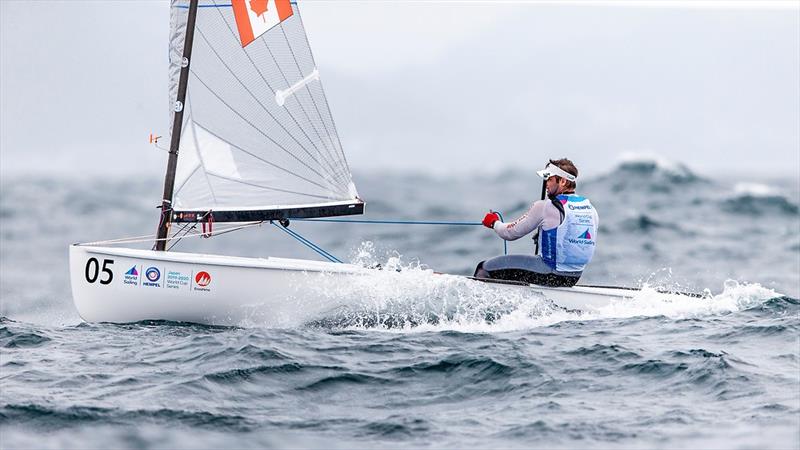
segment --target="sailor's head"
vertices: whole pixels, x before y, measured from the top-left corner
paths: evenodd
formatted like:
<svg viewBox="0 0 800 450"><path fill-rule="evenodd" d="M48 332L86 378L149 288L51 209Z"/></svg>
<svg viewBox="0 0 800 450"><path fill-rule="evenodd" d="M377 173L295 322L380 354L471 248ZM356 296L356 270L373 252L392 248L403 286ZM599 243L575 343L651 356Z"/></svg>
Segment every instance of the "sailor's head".
<svg viewBox="0 0 800 450"><path fill-rule="evenodd" d="M538 175L546 180L546 189L549 195L553 196L565 193L573 193L575 190L578 171L573 162L565 158L555 160L550 159L544 170L537 171Z"/></svg>

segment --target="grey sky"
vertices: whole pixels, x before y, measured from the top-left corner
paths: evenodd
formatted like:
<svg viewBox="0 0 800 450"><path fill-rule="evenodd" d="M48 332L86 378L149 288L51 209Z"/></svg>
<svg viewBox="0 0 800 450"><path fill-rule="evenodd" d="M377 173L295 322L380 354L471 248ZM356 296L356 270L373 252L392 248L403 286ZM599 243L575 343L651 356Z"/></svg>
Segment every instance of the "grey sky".
<svg viewBox="0 0 800 450"><path fill-rule="evenodd" d="M653 7L654 3L607 2L599 6L531 3L308 1L299 2L308 34L351 167L357 170L383 169L469 172L538 167L548 157L570 156L589 175L608 169L621 152L649 152L682 162L702 172L756 170L800 177L800 8L796 2L771 3L778 8L753 8L751 3L706 2L705 7ZM8 174L31 170L162 174L165 155L147 144L148 132L163 132L168 124L166 84L168 1L2 1L0 173Z"/></svg>

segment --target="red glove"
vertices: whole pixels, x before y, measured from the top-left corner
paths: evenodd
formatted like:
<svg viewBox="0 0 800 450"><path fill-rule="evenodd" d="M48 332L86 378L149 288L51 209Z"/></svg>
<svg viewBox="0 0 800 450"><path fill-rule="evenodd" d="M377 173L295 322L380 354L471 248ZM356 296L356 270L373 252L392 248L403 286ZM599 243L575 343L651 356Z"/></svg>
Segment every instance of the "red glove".
<svg viewBox="0 0 800 450"><path fill-rule="evenodd" d="M499 221L500 219L499 215L495 212L490 212L488 213L487 213L482 222L483 225L488 228L493 228L495 222Z"/></svg>

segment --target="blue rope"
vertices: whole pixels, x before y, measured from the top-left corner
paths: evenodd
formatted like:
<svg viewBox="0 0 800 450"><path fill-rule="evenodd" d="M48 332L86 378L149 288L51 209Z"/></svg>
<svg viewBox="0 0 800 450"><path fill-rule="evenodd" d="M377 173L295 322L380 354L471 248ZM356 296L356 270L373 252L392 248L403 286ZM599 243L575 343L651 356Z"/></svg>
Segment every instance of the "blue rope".
<svg viewBox="0 0 800 450"><path fill-rule="evenodd" d="M313 250L330 261L338 263L342 263L342 261L337 258L302 236L295 232L274 222L270 221L270 223L285 232Z"/></svg>
<svg viewBox="0 0 800 450"><path fill-rule="evenodd" d="M399 220L377 220L355 219L343 219L321 218L295 218L294 221L323 222L356 223L365 224L392 224L415 225L435 225L458 226L481 226L482 222L466 222L444 221L421 221ZM503 240L504 251L504 255L508 255L508 246L507 241ZM504 221L501 213L494 211L499 216L501 221Z"/></svg>
<svg viewBox="0 0 800 450"><path fill-rule="evenodd" d="M458 222L436 221L412 221L390 220L375 220L353 219L336 219L314 218L298 218L290 220L298 221L327 222L363 223L376 224L397 224L420 225L439 225L462 226L478 226L483 224L479 222Z"/></svg>

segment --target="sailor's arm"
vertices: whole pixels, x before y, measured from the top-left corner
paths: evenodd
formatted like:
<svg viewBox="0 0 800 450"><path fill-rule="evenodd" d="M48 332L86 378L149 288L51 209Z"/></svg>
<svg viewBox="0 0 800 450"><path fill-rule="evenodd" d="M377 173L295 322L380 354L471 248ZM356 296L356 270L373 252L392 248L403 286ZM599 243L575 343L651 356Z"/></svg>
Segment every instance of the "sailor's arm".
<svg viewBox="0 0 800 450"><path fill-rule="evenodd" d="M544 209L546 205L546 201L536 201L527 212L511 223L505 223L501 221L496 221L493 226L493 230L504 240L516 240L528 234L541 226L544 216Z"/></svg>

